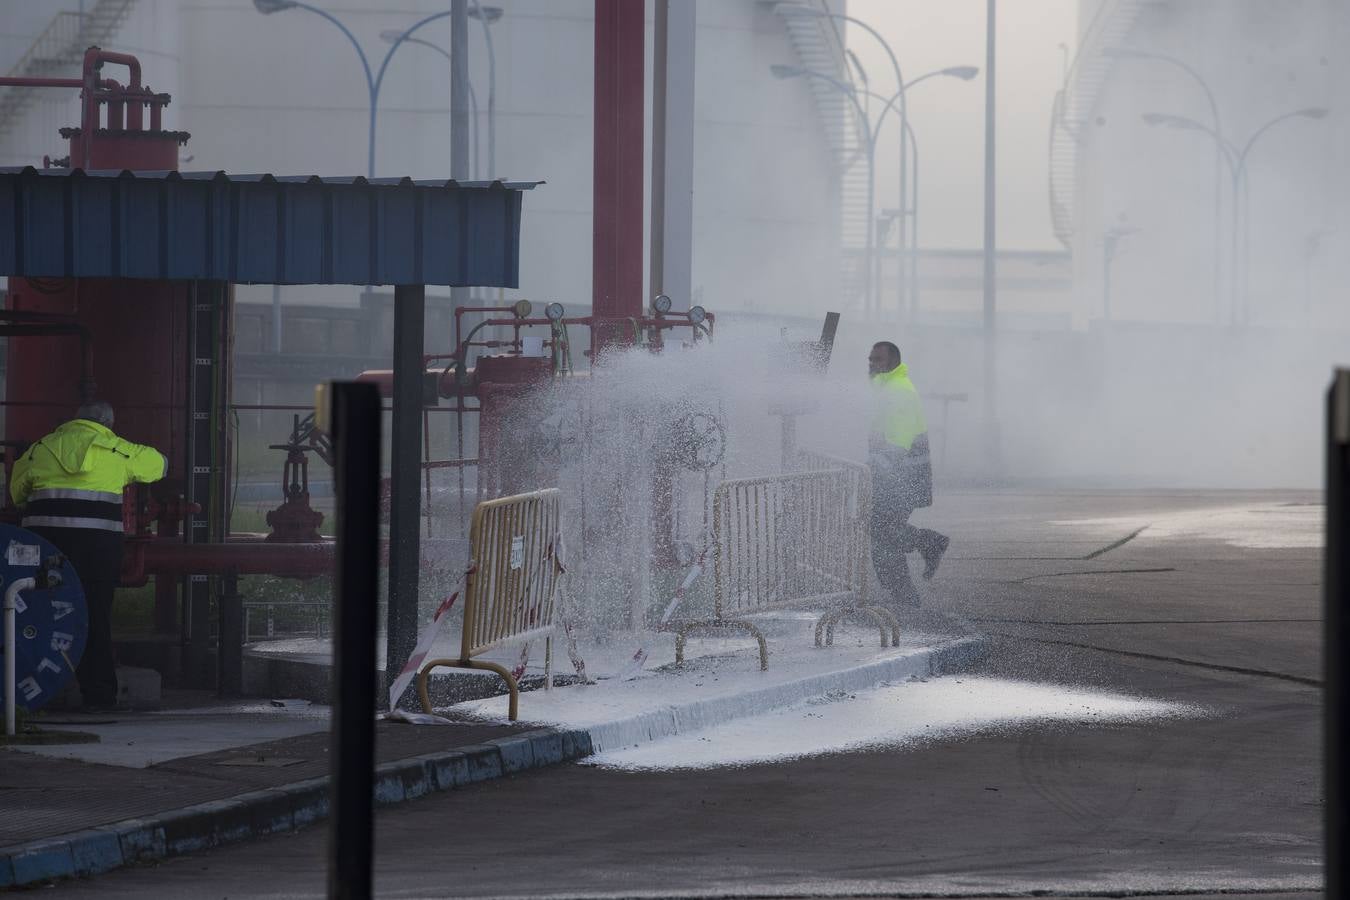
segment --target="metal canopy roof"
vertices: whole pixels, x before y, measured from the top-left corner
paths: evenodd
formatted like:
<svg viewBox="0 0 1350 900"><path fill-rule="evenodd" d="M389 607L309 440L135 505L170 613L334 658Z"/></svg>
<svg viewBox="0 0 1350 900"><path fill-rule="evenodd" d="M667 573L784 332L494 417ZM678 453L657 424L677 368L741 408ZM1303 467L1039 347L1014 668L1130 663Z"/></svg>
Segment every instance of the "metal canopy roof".
<svg viewBox="0 0 1350 900"><path fill-rule="evenodd" d="M107 277L222 280L239 283L486 286L517 287L522 192L542 182L464 182L399 178L233 175L222 172L106 171L0 167L0 274L37 277Z"/></svg>

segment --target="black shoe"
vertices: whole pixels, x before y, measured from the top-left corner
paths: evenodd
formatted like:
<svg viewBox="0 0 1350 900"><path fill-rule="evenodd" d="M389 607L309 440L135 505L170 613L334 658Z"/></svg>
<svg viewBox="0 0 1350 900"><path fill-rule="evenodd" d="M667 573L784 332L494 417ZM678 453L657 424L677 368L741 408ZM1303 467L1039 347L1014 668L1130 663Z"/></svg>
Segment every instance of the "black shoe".
<svg viewBox="0 0 1350 900"><path fill-rule="evenodd" d="M922 576L925 580L931 580L935 574L951 540L945 535L939 535L931 554L924 554L925 567Z"/></svg>

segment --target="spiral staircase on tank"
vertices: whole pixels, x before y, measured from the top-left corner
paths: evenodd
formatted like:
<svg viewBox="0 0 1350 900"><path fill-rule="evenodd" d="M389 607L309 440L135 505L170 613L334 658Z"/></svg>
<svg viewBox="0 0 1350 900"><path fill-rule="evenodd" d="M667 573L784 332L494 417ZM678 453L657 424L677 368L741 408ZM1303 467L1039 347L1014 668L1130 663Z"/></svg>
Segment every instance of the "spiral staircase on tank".
<svg viewBox="0 0 1350 900"><path fill-rule="evenodd" d="M847 308L863 309L867 279L868 164L864 125L859 120L853 101L835 86L820 78L803 79L811 93L826 144L833 158L838 183L842 302ZM846 61L844 41L836 19L825 16L780 15L779 18L802 68L823 73L841 82L853 83L852 72ZM826 14L837 11L826 0L810 0L806 4Z"/></svg>
<svg viewBox="0 0 1350 900"><path fill-rule="evenodd" d="M67 78L80 76L85 49L93 45L103 46L115 37L132 13L137 0L97 0L90 9L84 12L63 11L55 13L47 26L6 74L10 77L48 77ZM29 87L0 87L0 145L11 139L31 106L38 101L42 89Z"/></svg>
<svg viewBox="0 0 1350 900"><path fill-rule="evenodd" d="M1106 82L1115 62L1105 51L1122 43L1133 27L1141 11L1141 0L1101 0L1091 20L1082 32L1077 51L1065 74L1063 85L1054 98L1050 124L1048 163L1050 211L1054 235L1072 252L1075 227L1075 199L1080 151L1085 141L1084 130L1092 122Z"/></svg>

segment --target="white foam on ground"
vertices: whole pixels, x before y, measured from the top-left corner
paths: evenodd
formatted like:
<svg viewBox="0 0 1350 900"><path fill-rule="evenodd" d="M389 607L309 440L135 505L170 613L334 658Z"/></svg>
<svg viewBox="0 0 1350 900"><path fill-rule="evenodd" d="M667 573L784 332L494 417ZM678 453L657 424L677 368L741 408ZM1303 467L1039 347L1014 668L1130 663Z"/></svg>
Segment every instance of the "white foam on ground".
<svg viewBox="0 0 1350 900"><path fill-rule="evenodd" d="M1093 519L1059 520L1050 524L1082 529L1089 528L1116 535L1144 528L1140 538L1164 538L1182 537L1215 540L1246 549L1297 549L1322 547L1325 509L1321 504L1288 504L1271 503L1219 507Z"/></svg>
<svg viewBox="0 0 1350 900"><path fill-rule="evenodd" d="M912 746L974 732L1026 723L1109 723L1201 715L1206 711L1192 705L1064 686L987 678L949 677L895 684L852 693L838 692L784 709L637 746L604 751L588 759L586 763L611 768L633 770L695 769L758 764L872 748Z"/></svg>
<svg viewBox="0 0 1350 900"><path fill-rule="evenodd" d="M770 638L770 669L760 672L758 652L743 650L732 654L687 660L684 668L647 671L635 681L610 680L526 693L520 699L520 721L588 731L596 751L610 750L699 730L786 707L832 692L868 690L883 682L931 674L935 658L951 662L981 646L978 638L955 639L902 632L900 647L879 649L876 630L851 627L838 635L834 647L814 648L811 629L798 625ZM457 704L455 713L492 721L504 721L508 710L505 696Z"/></svg>

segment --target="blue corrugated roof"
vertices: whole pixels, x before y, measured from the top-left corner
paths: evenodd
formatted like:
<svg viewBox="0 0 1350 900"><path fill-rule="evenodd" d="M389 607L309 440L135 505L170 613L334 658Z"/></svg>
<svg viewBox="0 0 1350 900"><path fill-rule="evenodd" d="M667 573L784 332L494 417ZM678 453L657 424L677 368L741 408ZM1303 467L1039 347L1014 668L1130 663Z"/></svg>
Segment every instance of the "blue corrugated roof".
<svg viewBox="0 0 1350 900"><path fill-rule="evenodd" d="M110 277L225 280L237 283L488 286L517 287L522 192L542 182L465 182L393 178L245 175L212 172L72 170L0 167L0 237L0 274L39 277Z"/></svg>

